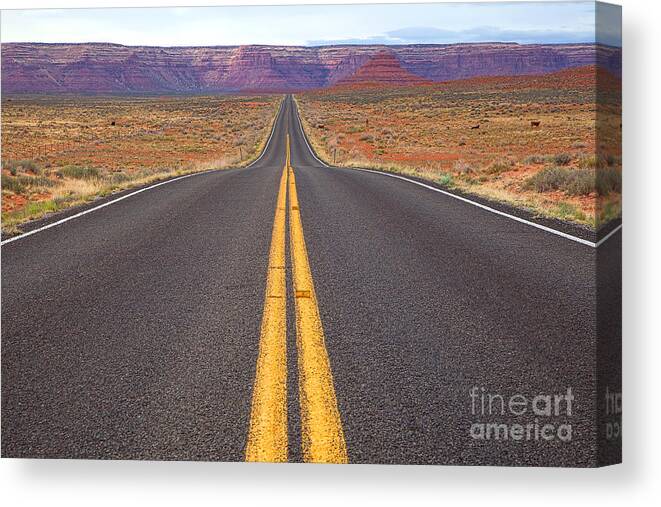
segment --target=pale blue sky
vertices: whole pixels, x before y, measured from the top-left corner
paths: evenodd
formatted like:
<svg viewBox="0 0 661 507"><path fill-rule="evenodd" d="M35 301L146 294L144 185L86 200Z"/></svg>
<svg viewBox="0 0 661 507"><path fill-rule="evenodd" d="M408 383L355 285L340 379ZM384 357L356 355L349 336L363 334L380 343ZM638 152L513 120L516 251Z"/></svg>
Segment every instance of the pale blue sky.
<svg viewBox="0 0 661 507"><path fill-rule="evenodd" d="M81 9L59 10L2 10L1 36L2 42L110 42L131 45L185 46L257 44L292 45L310 45L378 43L388 44L499 41L526 43L591 42L595 39L595 4L591 2L525 3L457 3L435 4L337 5L227 7ZM605 7L599 11L601 21L600 42L621 46L621 30L609 28L617 23L619 12Z"/></svg>

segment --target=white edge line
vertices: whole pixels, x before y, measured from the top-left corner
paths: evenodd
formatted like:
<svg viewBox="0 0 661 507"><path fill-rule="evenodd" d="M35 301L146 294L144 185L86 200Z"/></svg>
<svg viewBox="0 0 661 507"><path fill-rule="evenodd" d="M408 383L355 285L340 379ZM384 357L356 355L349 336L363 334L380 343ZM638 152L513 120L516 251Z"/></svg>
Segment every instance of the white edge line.
<svg viewBox="0 0 661 507"><path fill-rule="evenodd" d="M211 171L205 171L203 172L191 173L154 184L140 189L104 203L56 221L14 237L9 238L1 242L0 245L4 245L27 237L42 231L56 226L98 210L116 203L127 198L151 189L189 177L208 173Z"/></svg>
<svg viewBox="0 0 661 507"><path fill-rule="evenodd" d="M12 237L0 242L0 246L2 246L27 237L37 233L62 224L123 200L127 198L148 190L189 177L207 173L212 171L204 171L202 172L192 173L180 176L148 186L104 203L59 220L19 235ZM269 137L266 144L259 157L245 168L249 168L256 163L263 157L267 150L273 137L278 119L284 103L284 99L281 103Z"/></svg>
<svg viewBox="0 0 661 507"><path fill-rule="evenodd" d="M622 223L621 223L610 232L596 243L595 247L599 247L602 244L622 228Z"/></svg>
<svg viewBox="0 0 661 507"><path fill-rule="evenodd" d="M346 169L368 172L399 179L428 189L483 209L492 213L509 218L516 221L581 244L589 246L593 248L597 248L618 231L622 228L622 224L619 225L604 237L596 243L531 221L522 218L499 210L455 194L400 175L386 172L361 168L350 167L346 167ZM297 109L297 117L300 129L306 144L314 158L325 167L331 168L333 167L318 158L309 143L302 127L300 116Z"/></svg>
<svg viewBox="0 0 661 507"><path fill-rule="evenodd" d="M509 218L516 221L562 237L591 247L597 247L596 243L557 230L507 213L474 201L420 182L398 175L372 170L359 168L355 168L356 170L379 174L403 180L423 187L440 193L483 209L490 212Z"/></svg>
<svg viewBox="0 0 661 507"><path fill-rule="evenodd" d="M276 129L277 123L280 117L281 112L286 98L281 101L281 102L272 127L271 132L263 149L259 157L245 167L246 168L250 168L258 162L259 162L266 152L270 144Z"/></svg>
<svg viewBox="0 0 661 507"><path fill-rule="evenodd" d="M331 168L331 166L320 159L319 159L309 143L306 135L303 129L301 120L300 115L298 111L298 105L294 99L294 101L296 112L296 116L299 126L301 132L305 142L310 152L315 159L316 160L325 167Z"/></svg>

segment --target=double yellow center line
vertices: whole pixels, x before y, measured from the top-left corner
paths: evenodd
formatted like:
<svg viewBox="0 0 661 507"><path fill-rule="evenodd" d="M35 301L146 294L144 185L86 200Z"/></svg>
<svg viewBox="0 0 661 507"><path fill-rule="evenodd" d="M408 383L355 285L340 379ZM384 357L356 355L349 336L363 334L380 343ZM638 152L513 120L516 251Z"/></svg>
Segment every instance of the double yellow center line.
<svg viewBox="0 0 661 507"><path fill-rule="evenodd" d="M348 463L348 456L333 384L333 380L304 237L294 171L291 166L289 137L287 134L286 163L280 180L270 249L266 290L252 403L250 426L246 451L246 461L285 462L288 458L287 403L286 313L285 221L288 210L289 220L290 250L295 307L302 447L304 461L322 463ZM287 207L287 188L289 192L289 206Z"/></svg>

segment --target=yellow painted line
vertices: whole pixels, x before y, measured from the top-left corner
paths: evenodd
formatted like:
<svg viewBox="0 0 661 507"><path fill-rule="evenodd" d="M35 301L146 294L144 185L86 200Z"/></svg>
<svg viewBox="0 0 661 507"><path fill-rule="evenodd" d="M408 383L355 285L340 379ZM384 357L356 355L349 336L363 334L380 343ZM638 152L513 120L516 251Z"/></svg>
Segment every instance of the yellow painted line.
<svg viewBox="0 0 661 507"><path fill-rule="evenodd" d="M253 393L250 426L246 451L246 461L275 462L287 462L288 456L287 410L286 318L285 224L286 216L287 166L285 166L281 177L275 213L270 250L266 290L260 336L260 342Z"/></svg>
<svg viewBox="0 0 661 507"><path fill-rule="evenodd" d="M348 463L348 456L334 388L330 363L325 344L325 339L313 283L303 232L293 169L289 166L289 201L290 249L292 265L295 300L300 402L301 410L301 430L304 462L327 463ZM287 159L289 163L289 143Z"/></svg>
<svg viewBox="0 0 661 507"><path fill-rule="evenodd" d="M289 134L287 134L286 139L286 158L285 169L288 170L291 166L291 162L290 143L290 139Z"/></svg>

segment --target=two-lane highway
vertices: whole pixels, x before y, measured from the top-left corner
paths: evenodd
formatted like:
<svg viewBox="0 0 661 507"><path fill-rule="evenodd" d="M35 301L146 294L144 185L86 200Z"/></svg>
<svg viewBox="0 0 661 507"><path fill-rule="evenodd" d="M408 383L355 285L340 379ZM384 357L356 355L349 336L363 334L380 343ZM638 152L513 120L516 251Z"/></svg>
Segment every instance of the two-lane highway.
<svg viewBox="0 0 661 507"><path fill-rule="evenodd" d="M291 294L294 304L300 422L301 452L305 462L344 464L349 460L335 393L331 366L329 361L313 278L311 272L300 214L295 174L291 166L289 133L287 134L286 159L281 178L276 206L270 252L258 357L255 377L250 428L246 450L246 461L285 462L289 457L289 449L287 397L287 294L285 248L285 215L289 217L289 228L291 265Z"/></svg>
<svg viewBox="0 0 661 507"><path fill-rule="evenodd" d="M74 457L144 459L336 461L394 463L595 465L596 250L409 183L374 173L325 167L312 154L304 138L293 99L286 98L263 156L249 168L206 173L163 185L2 247L2 455L8 457ZM473 388L500 396L566 393L571 387L574 400L572 414L538 422L572 423L570 441L538 439L487 441L470 436L475 422L501 422L505 417L477 411L469 393ZM314 459L315 441L339 452ZM619 232L600 248L617 250L622 243ZM344 447L328 443L334 431L340 429Z"/></svg>

